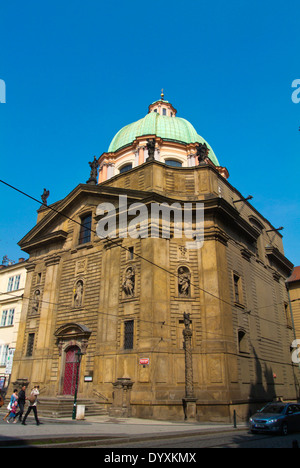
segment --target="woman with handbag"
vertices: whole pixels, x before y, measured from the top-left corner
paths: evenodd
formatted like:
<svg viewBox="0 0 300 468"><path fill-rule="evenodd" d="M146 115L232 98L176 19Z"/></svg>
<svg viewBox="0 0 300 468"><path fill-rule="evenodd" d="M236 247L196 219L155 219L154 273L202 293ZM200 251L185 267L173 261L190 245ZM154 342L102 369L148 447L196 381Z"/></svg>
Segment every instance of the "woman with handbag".
<svg viewBox="0 0 300 468"><path fill-rule="evenodd" d="M22 425L26 425L26 420L28 416L31 411L31 409L34 413L36 424L36 425L40 425L37 412L37 402L38 402L37 398L39 394L39 386L35 386L32 390L30 396L26 398L29 402L29 406L22 423Z"/></svg>
<svg viewBox="0 0 300 468"><path fill-rule="evenodd" d="M8 412L3 419L5 421L6 419L10 414L12 408L16 400L17 402L18 398L18 391L19 390L15 389L12 395L9 403L7 407Z"/></svg>

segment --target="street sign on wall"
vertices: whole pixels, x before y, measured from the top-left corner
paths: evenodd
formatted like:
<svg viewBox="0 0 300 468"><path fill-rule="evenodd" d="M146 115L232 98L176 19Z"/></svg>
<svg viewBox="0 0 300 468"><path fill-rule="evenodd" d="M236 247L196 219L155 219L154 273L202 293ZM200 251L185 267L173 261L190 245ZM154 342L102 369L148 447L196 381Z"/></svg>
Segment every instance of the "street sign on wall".
<svg viewBox="0 0 300 468"><path fill-rule="evenodd" d="M15 350L14 348L10 348L8 352L8 355L6 365L5 374L6 374L10 375L12 371L13 359L14 354Z"/></svg>
<svg viewBox="0 0 300 468"><path fill-rule="evenodd" d="M150 358L140 358L139 360L139 364L145 366L145 365L149 365L150 363Z"/></svg>

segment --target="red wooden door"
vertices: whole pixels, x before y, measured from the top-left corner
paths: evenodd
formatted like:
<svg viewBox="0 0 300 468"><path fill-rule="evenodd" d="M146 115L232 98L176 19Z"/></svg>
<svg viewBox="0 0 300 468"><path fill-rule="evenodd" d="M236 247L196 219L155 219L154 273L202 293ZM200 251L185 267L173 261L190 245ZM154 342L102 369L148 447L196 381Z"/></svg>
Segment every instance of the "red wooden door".
<svg viewBox="0 0 300 468"><path fill-rule="evenodd" d="M76 354L80 349L76 346L72 346L67 350L66 354L65 369L64 378L63 395L75 395L75 390L77 370L79 376L79 371L80 363L78 363L78 357Z"/></svg>

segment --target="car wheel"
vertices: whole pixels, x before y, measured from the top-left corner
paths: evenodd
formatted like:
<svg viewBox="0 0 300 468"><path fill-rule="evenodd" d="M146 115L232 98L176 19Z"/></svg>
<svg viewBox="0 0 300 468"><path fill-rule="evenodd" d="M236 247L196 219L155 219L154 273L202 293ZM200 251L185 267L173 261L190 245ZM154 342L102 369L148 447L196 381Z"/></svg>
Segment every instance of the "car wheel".
<svg viewBox="0 0 300 468"><path fill-rule="evenodd" d="M288 427L287 423L283 423L281 429L281 433L284 437L285 436L288 434Z"/></svg>

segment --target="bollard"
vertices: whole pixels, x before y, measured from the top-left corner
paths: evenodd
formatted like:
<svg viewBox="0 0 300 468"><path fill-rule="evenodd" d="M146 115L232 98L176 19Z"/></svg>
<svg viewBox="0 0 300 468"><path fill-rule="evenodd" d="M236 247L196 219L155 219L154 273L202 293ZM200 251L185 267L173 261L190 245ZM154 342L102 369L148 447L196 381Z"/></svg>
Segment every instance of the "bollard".
<svg viewBox="0 0 300 468"><path fill-rule="evenodd" d="M236 410L234 410L233 413L234 424L234 428L236 428L237 427L236 422Z"/></svg>
<svg viewBox="0 0 300 468"><path fill-rule="evenodd" d="M85 405L77 405L76 418L76 420L81 420L85 419Z"/></svg>

